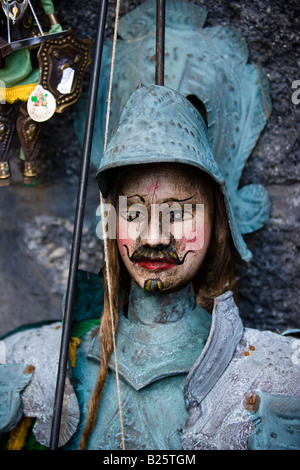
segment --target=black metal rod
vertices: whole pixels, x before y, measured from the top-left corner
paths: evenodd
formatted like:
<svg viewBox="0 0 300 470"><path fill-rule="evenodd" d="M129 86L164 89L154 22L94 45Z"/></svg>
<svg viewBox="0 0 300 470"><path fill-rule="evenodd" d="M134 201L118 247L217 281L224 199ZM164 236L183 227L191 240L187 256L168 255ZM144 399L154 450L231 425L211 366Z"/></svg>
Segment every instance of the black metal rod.
<svg viewBox="0 0 300 470"><path fill-rule="evenodd" d="M73 233L68 282L64 315L61 345L57 380L50 443L50 449L55 450L58 448L65 383L66 374L69 351L69 344L74 300L76 285L79 260L86 197L89 167L96 108L96 104L101 65L108 0L101 0L99 4L98 18L96 36L95 48L93 62L93 68L91 78L83 147L81 169L78 192L76 211Z"/></svg>
<svg viewBox="0 0 300 470"><path fill-rule="evenodd" d="M10 26L9 11L9 7L8 3L6 3L5 8L6 8L7 24L8 41L8 43L11 43L11 35Z"/></svg>
<svg viewBox="0 0 300 470"><path fill-rule="evenodd" d="M155 81L156 85L164 86L164 70L165 48L165 0L157 0L156 9L156 59L155 64L156 62Z"/></svg>

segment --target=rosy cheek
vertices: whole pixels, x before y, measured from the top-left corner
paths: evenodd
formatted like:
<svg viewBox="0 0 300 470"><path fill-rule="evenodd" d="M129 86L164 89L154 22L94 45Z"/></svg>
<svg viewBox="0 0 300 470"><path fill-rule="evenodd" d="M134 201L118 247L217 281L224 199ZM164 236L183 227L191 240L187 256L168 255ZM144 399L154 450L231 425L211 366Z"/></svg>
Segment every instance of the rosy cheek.
<svg viewBox="0 0 300 470"><path fill-rule="evenodd" d="M119 249L124 246L124 245L129 246L131 241L129 238L127 238L121 234L118 236L117 234L117 243L119 247Z"/></svg>
<svg viewBox="0 0 300 470"><path fill-rule="evenodd" d="M187 232L185 235L182 240L182 246L186 252L187 251L190 250L195 251L199 251L204 247L205 241L205 232L203 231L197 232L197 234L196 235L194 231L189 232L191 233Z"/></svg>
<svg viewBox="0 0 300 470"><path fill-rule="evenodd" d="M119 232L118 231L117 236L118 243L127 244L130 242L130 238L129 240L128 235L126 232Z"/></svg>
<svg viewBox="0 0 300 470"><path fill-rule="evenodd" d="M124 245L121 243L119 244L118 242L118 246L121 257L123 258L127 256L127 251Z"/></svg>
<svg viewBox="0 0 300 470"><path fill-rule="evenodd" d="M127 222L125 221L118 215L117 218L116 230L116 234L117 240L121 240L125 242L126 241L128 241L128 233Z"/></svg>
<svg viewBox="0 0 300 470"><path fill-rule="evenodd" d="M130 255L134 251L133 242L128 236L127 230L123 230L119 228L118 230L117 228L117 243L121 256L123 257L128 254L127 253L127 247Z"/></svg>

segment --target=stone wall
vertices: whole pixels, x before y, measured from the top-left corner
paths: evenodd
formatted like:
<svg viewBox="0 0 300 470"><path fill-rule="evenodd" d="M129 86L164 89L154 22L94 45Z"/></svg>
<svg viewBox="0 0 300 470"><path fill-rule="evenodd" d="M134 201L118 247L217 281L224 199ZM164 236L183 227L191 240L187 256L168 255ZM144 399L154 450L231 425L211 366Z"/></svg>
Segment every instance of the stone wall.
<svg viewBox="0 0 300 470"><path fill-rule="evenodd" d="M293 91L292 82L300 79L300 57L299 52L300 28L299 3L292 1L269 0L265 1L256 0L241 2L207 2L209 12L207 25L228 24L238 28L247 40L250 53L249 60L259 66L268 77L273 107L272 113L264 132L245 169L241 185L258 182L264 185L270 194L272 206L270 220L262 230L246 237L248 245L254 255L254 259L249 265L237 264L238 285L242 314L247 324L262 328L277 328L281 331L286 327L300 327L299 308L299 273L300 259L299 255L300 189L300 167L299 163L300 151L300 105L293 104L291 99ZM202 5L206 2L194 2Z"/></svg>

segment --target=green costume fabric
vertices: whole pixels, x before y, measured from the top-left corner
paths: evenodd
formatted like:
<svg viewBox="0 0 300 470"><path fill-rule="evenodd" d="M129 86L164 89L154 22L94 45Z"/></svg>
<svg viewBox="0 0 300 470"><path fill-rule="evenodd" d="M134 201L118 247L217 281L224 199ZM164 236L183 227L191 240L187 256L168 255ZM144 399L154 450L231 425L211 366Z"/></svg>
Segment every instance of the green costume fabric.
<svg viewBox="0 0 300 470"><path fill-rule="evenodd" d="M38 82L39 78L39 69L33 69L31 64L30 53L29 49L20 49L7 56L5 60L5 67L2 69L0 69L0 80L4 82L6 88L10 88L16 86L20 86Z"/></svg>
<svg viewBox="0 0 300 470"><path fill-rule="evenodd" d="M52 0L41 0L42 5L44 10L47 15L54 13L54 6Z"/></svg>

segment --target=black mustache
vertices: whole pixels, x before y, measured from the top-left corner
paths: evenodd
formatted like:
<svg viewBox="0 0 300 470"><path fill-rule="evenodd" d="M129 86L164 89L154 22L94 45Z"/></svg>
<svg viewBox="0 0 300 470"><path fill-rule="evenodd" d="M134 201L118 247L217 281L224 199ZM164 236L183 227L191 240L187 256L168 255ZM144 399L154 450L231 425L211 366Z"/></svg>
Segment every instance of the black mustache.
<svg viewBox="0 0 300 470"><path fill-rule="evenodd" d="M158 245L154 248L148 246L144 246L139 248L135 250L130 257L129 252L128 246L124 245L127 251L128 256L130 261L134 262L143 260L156 259L164 260L165 259L170 259L177 265L181 265L183 264L188 253L193 251L191 250L186 252L181 260L176 252L172 246L164 247L162 245Z"/></svg>

